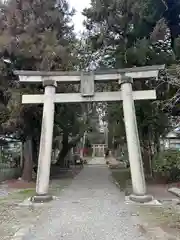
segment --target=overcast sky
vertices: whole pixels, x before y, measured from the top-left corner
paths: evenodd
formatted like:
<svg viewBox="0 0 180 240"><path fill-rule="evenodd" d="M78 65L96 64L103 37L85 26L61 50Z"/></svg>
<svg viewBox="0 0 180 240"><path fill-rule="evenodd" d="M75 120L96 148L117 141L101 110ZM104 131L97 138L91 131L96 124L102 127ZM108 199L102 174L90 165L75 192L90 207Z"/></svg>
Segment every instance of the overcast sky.
<svg viewBox="0 0 180 240"><path fill-rule="evenodd" d="M75 8L76 10L76 14L73 19L73 20L75 27L75 32L78 33L82 30L83 26L82 24L84 19L81 13L82 12L84 8L88 7L90 3L90 0L69 0L70 6Z"/></svg>

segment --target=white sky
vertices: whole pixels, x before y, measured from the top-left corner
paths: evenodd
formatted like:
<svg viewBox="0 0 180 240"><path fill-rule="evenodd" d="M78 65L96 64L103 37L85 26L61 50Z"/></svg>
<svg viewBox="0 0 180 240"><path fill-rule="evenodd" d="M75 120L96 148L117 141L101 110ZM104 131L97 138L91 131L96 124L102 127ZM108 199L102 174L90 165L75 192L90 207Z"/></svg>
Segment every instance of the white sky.
<svg viewBox="0 0 180 240"><path fill-rule="evenodd" d="M76 14L73 18L73 20L75 27L75 32L78 33L83 29L83 23L82 25L84 18L81 13L82 12L84 8L88 7L90 3L90 0L69 0L70 6L76 9Z"/></svg>

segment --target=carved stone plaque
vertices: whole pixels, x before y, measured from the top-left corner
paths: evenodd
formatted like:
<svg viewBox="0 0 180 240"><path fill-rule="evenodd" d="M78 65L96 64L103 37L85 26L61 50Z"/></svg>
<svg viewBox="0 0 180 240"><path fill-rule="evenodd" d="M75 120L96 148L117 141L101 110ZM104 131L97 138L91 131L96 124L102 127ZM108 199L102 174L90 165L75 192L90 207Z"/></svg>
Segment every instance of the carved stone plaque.
<svg viewBox="0 0 180 240"><path fill-rule="evenodd" d="M94 96L94 74L92 73L83 73L82 71L81 76L81 95L84 97L90 97Z"/></svg>

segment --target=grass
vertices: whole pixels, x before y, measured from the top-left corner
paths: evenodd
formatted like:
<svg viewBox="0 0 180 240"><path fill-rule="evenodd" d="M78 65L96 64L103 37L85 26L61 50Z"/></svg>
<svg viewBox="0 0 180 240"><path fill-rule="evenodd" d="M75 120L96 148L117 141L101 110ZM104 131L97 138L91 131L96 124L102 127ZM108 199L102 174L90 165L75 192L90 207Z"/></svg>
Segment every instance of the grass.
<svg viewBox="0 0 180 240"><path fill-rule="evenodd" d="M17 194L24 195L25 196L34 194L35 193L35 189L25 189L17 192L19 193Z"/></svg>
<svg viewBox="0 0 180 240"><path fill-rule="evenodd" d="M111 169L112 175L112 176L117 183L119 184L121 192L122 191L128 192L129 189L131 185L131 177L130 170L128 169Z"/></svg>
<svg viewBox="0 0 180 240"><path fill-rule="evenodd" d="M172 207L156 206L136 206L136 210L138 211L140 219L144 222L148 223L148 224L150 228L157 227L157 226L163 229L165 232L173 234L180 237L180 215L178 210Z"/></svg>
<svg viewBox="0 0 180 240"><path fill-rule="evenodd" d="M28 188L26 189L17 189L8 195L4 197L0 198L0 231L1 235L0 239L11 239L11 238L15 233L17 231L21 228L23 228L31 225L36 223L43 212L47 211L54 205L50 205L54 202L50 202L49 204L45 204L41 207L23 206L23 207L18 205L26 199L34 195L35 193L35 188ZM49 193L55 196L59 196L61 193L62 189L66 188L69 184L71 184L73 177L69 176L68 177L54 180L50 180Z"/></svg>
<svg viewBox="0 0 180 240"><path fill-rule="evenodd" d="M35 195L36 191L35 188L26 188L28 189L24 189L18 190L18 189L10 193L6 196L4 197L0 197L0 203L3 204L17 204L30 197ZM59 196L61 192L61 190L65 188L72 183L72 179L70 176L69 178L53 180L50 183L49 189L49 193L54 196Z"/></svg>
<svg viewBox="0 0 180 240"><path fill-rule="evenodd" d="M17 191L10 193L5 197L0 198L0 203L9 204L16 204L20 202L21 201L25 200L25 199L30 197L34 195L35 193L35 189L25 189L23 190Z"/></svg>
<svg viewBox="0 0 180 240"><path fill-rule="evenodd" d="M137 213L138 217L142 223L142 226L144 223L148 224L148 228L152 229L158 227L162 228L165 232L172 234L179 237L178 239L180 239L180 216L179 209L173 207L169 205L155 206L146 206L140 205L142 206L133 206L133 210ZM112 172L112 176L119 185L120 186L120 190L125 192L126 196L127 195L131 192L132 187L131 182L130 170L128 169L112 169L111 172Z"/></svg>

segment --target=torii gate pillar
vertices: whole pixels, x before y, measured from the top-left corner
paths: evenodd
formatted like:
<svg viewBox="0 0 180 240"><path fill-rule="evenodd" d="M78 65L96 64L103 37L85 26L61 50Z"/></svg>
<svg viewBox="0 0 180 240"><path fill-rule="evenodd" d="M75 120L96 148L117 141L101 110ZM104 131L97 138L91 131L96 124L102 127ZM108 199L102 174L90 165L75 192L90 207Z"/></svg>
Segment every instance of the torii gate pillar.
<svg viewBox="0 0 180 240"><path fill-rule="evenodd" d="M140 202L148 202L152 200L154 198L150 195L146 195L146 186L143 166L139 139L137 125L136 117L135 112L134 101L132 93L132 85L133 81L132 78L126 77L124 75L120 81L122 94L123 106L124 117L126 133L128 148L129 159L131 172L131 176L133 189L133 194L129 195L130 200Z"/></svg>
<svg viewBox="0 0 180 240"><path fill-rule="evenodd" d="M50 171L51 160L52 146L53 135L54 109L54 101L56 88L57 84L56 81L54 81L47 79L48 80L44 80L43 84L45 88L44 99L43 113L42 122L41 132L40 145L39 155L38 162L37 183L36 184L36 195L32 197L32 201L37 202L44 202L52 200L52 196L48 194L49 183Z"/></svg>

